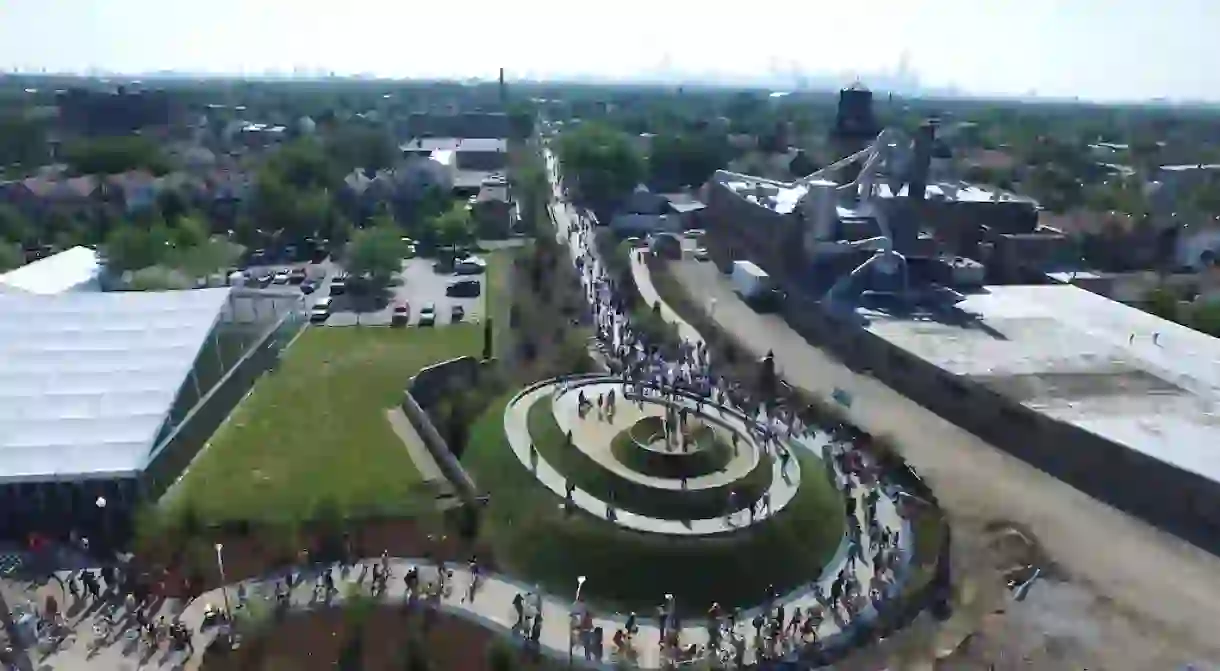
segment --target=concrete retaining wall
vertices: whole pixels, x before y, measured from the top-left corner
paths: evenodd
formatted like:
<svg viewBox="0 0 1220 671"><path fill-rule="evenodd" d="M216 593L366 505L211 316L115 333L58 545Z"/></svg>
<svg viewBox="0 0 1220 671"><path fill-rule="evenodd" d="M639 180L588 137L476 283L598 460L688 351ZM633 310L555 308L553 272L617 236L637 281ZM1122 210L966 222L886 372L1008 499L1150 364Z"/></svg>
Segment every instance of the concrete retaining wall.
<svg viewBox="0 0 1220 671"><path fill-rule="evenodd" d="M418 434L445 477L454 486L459 498L465 504L474 506L479 496L475 483L456 458L446 442L436 429L427 414L408 390L403 395L401 406L404 413Z"/></svg>
<svg viewBox="0 0 1220 671"><path fill-rule="evenodd" d="M495 359L482 361L468 355L439 363L423 369L409 381L401 403L402 410L417 432L443 474L454 486L459 497L466 505L474 505L480 495L476 485L435 426L427 410L434 407L445 395L474 387L493 370L496 363Z"/></svg>

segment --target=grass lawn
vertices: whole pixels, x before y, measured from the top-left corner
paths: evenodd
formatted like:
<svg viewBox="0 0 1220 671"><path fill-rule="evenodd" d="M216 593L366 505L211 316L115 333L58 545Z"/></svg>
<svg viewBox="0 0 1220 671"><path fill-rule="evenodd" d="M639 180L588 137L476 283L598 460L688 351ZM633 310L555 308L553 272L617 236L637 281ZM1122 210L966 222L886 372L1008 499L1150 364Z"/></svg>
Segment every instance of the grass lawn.
<svg viewBox="0 0 1220 671"><path fill-rule="evenodd" d="M285 354L277 370L264 376L217 433L171 494L171 506L193 505L203 520L264 519L306 519L321 501L331 501L345 514L358 515L364 512L404 513L420 505L419 476L404 446L387 421L384 411L398 404L408 379L423 367L452 357L481 354L482 326L463 324L432 329L347 328L309 328Z"/></svg>
<svg viewBox="0 0 1220 671"><path fill-rule="evenodd" d="M600 607L651 612L666 592L675 594L680 609L689 614L704 612L713 600L730 607L757 604L769 583L781 590L795 588L818 576L837 548L844 531L841 499L835 488L818 476L824 472L819 463L803 454L798 456L806 480L796 499L776 517L753 528L722 538L686 539L625 531L602 519L577 512L565 513L558 508L562 499L538 484L512 452L503 433L503 411L509 396L495 402L476 425L462 462L492 497L481 530L494 551L498 565L511 574L560 594L572 595L579 575L588 577L582 594Z"/></svg>

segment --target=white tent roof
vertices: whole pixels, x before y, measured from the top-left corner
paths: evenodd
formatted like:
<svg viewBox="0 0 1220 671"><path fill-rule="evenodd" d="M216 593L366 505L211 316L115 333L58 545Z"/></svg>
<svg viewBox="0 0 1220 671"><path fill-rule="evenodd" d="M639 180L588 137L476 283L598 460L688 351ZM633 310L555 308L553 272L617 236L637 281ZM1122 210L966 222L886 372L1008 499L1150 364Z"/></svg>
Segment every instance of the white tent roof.
<svg viewBox="0 0 1220 671"><path fill-rule="evenodd" d="M98 254L95 250L85 247L77 246L0 275L0 289L15 289L26 293L42 295L52 295L73 291L95 289L100 269L100 262Z"/></svg>
<svg viewBox="0 0 1220 671"><path fill-rule="evenodd" d="M0 481L59 481L134 474L145 468L153 443L196 357L227 301L229 288L184 291L109 293L68 293L55 296L34 296L0 292Z"/></svg>

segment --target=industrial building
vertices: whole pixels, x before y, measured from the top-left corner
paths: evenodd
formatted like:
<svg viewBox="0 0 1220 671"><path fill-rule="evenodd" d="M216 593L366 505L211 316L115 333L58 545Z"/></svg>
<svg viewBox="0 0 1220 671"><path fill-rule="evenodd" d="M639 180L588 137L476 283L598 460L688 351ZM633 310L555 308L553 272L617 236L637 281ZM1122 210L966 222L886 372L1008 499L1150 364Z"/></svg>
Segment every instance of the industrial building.
<svg viewBox="0 0 1220 671"><path fill-rule="evenodd" d="M1220 467L1208 450L1220 441L1220 343L1215 339L1053 278L1076 260L1074 246L1061 232L1038 224L1038 204L1016 195L929 175L936 126L927 123L911 138L886 129L868 147L809 177L789 183L719 171L708 189L705 245L722 270L738 259L753 260L777 280L785 295L783 317L805 338L992 444L1094 496L1214 552L1220 552ZM842 176L835 173L853 162L863 166ZM841 102L857 99L859 91L845 91Z"/></svg>
<svg viewBox="0 0 1220 671"><path fill-rule="evenodd" d="M46 284L38 285L28 267L0 277L0 423L0 537L14 537L36 532L58 536L73 530L97 538L120 538L127 532L133 510L142 501L156 498L174 481L257 378L274 363L279 351L304 323L300 296L234 288L152 292L103 292L87 281L65 282L43 272ZM65 262L52 257L31 265L62 269L84 257L78 252ZM78 269L77 280L90 272Z"/></svg>

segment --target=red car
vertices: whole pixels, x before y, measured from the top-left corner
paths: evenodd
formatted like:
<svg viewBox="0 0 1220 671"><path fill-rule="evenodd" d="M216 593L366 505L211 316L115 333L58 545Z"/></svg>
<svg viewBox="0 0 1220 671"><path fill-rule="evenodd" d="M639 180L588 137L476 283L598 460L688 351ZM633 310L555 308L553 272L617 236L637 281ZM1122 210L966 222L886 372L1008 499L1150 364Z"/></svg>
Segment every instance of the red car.
<svg viewBox="0 0 1220 671"><path fill-rule="evenodd" d="M405 326L409 323L410 315L410 307L408 302L404 301L395 304L393 308L391 325Z"/></svg>

